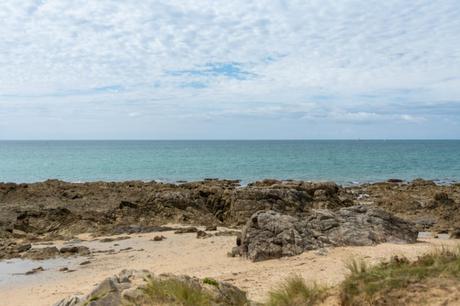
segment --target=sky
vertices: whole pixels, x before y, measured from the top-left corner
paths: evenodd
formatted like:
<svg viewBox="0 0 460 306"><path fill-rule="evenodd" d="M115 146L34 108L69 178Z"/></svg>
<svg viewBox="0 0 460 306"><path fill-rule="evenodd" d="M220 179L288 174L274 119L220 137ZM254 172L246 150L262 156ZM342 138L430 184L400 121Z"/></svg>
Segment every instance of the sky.
<svg viewBox="0 0 460 306"><path fill-rule="evenodd" d="M1 0L0 5L0 139L365 139L460 139L460 6L458 0L370 0L236 1L178 0L88 0Z"/></svg>

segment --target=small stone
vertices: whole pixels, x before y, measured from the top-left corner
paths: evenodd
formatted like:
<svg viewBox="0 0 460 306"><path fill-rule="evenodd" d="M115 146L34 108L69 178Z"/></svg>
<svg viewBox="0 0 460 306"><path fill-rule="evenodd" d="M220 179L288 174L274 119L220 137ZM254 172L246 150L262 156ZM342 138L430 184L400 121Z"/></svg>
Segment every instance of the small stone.
<svg viewBox="0 0 460 306"><path fill-rule="evenodd" d="M43 267L39 266L41 267L38 267L26 272L25 275L29 275L44 271Z"/></svg>
<svg viewBox="0 0 460 306"><path fill-rule="evenodd" d="M198 230L196 227L188 227L184 228L181 228L175 231L174 233L177 234L191 233L195 233L199 231Z"/></svg>
<svg viewBox="0 0 460 306"><path fill-rule="evenodd" d="M151 240L156 241L161 241L165 239L167 238L162 235L157 235Z"/></svg>
<svg viewBox="0 0 460 306"><path fill-rule="evenodd" d="M201 231L201 230L197 232L197 238L202 239L207 238L211 236L213 236L209 234L204 231Z"/></svg>

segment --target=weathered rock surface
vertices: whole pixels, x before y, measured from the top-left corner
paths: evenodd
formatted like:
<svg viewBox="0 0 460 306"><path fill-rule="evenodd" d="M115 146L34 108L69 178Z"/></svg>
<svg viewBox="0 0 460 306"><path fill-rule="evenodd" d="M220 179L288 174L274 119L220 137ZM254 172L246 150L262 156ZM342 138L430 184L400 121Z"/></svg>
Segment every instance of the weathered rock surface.
<svg viewBox="0 0 460 306"><path fill-rule="evenodd" d="M418 231L423 231L450 232L460 227L460 184L441 185L437 185L432 181L417 179L411 182L395 183L385 183L365 184L358 186L344 188L342 191L352 195L356 204L371 204L405 219L416 222Z"/></svg>
<svg viewBox="0 0 460 306"><path fill-rule="evenodd" d="M236 189L227 200L227 204L228 210L223 213L224 220L227 220L234 224L244 224L249 217L255 212L261 210L272 210L290 214L309 211L314 208L334 208L352 205L353 202L348 198L340 198L339 193L340 187L333 183L317 183L297 181L287 181L265 180L250 184L245 188Z"/></svg>
<svg viewBox="0 0 460 306"><path fill-rule="evenodd" d="M30 243L20 243L14 240L10 239L0 239L0 260L3 259L8 259L18 257L22 254L27 251L32 247Z"/></svg>
<svg viewBox="0 0 460 306"><path fill-rule="evenodd" d="M362 205L343 208L336 211L321 209L313 210L309 213L296 217L279 213L274 211L260 211L252 215L243 229L241 238L237 242L238 246L234 248L233 253L245 256L254 261L258 261L285 256L291 256L300 254L306 250L318 249L329 246L345 246L350 245L354 246L371 245L385 242L406 243L415 243L418 233L413 223L405 221L382 210Z"/></svg>
<svg viewBox="0 0 460 306"><path fill-rule="evenodd" d="M123 270L118 274L104 280L94 289L88 295L77 295L66 298L56 303L54 306L110 306L133 305L152 305L149 294L146 294L145 289L149 284L153 280L159 281L172 280L185 284L193 289L206 294L209 298L212 305L220 305L224 306L231 305L249 305L245 292L229 284L212 280L212 282L186 276L177 276L170 274L163 274L157 276L150 272L145 270ZM171 301L165 301L160 305L178 305L172 296Z"/></svg>
<svg viewBox="0 0 460 306"><path fill-rule="evenodd" d="M423 231L451 232L460 227L460 184L440 186L431 181L421 180L406 182L396 179L386 182L346 187L340 187L333 183L319 183L296 181L265 180L252 183L242 187L238 181L222 180L214 180L177 184L138 181L118 182L69 183L53 180L39 183L25 184L0 183L0 259L21 256L22 251L13 244L25 244L42 240L71 239L76 235L85 232L101 235L158 232L175 229L162 226L167 223L178 223L186 225L210 226L209 230L219 226L243 226L250 216L259 210L271 210L293 216L304 214L316 209L330 209L335 210L357 204L374 205L405 219L415 222L418 230Z"/></svg>
<svg viewBox="0 0 460 306"><path fill-rule="evenodd" d="M23 238L28 240L35 239L71 239L73 235L85 232L100 234L117 234L154 231L161 230L159 226L168 222L185 224L210 226L223 225L243 225L248 217L258 210L269 209L287 213L295 213L309 210L313 208L331 208L352 205L351 199L338 196L341 188L333 183L319 183L267 180L241 187L237 181L221 180L208 180L200 182L177 184L133 181L123 182L68 183L55 180L50 180L42 183L24 184L0 183L0 238Z"/></svg>

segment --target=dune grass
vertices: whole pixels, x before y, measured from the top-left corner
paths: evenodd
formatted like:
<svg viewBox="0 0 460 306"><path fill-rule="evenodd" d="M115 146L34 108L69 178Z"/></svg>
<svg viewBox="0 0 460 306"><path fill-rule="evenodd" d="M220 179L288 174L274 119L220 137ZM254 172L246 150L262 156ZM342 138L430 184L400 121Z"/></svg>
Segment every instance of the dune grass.
<svg viewBox="0 0 460 306"><path fill-rule="evenodd" d="M309 285L300 275L294 275L289 277L275 288L269 292L267 299L263 306L308 306L319 305L328 298L338 298L343 306L354 305L374 305L381 301L386 305L394 305L391 301L398 302L393 295L398 290L405 290L409 285L431 280L443 278L450 280L460 281L460 247L456 248L441 248L419 257L416 261L411 261L403 257L393 257L389 261L370 266L361 260L351 260L346 266L351 272L338 287L330 288L313 283ZM217 305L210 294L204 290L190 283L176 279L152 279L144 290L150 305L167 305L198 306ZM219 305L249 305L248 301L244 295L244 299L236 299L229 301L220 301ZM218 287L218 282L211 278L204 278L202 283Z"/></svg>
<svg viewBox="0 0 460 306"><path fill-rule="evenodd" d="M209 277L205 277L203 280L204 285L205 284L208 284L213 286L218 287L219 284L218 283L215 279Z"/></svg>
<svg viewBox="0 0 460 306"><path fill-rule="evenodd" d="M327 288L319 286L315 284L308 285L302 277L298 275L293 275L275 289L269 292L269 297L266 306L305 306L316 305L327 297Z"/></svg>
<svg viewBox="0 0 460 306"><path fill-rule="evenodd" d="M343 305L373 304L376 298L381 297L392 290L406 288L411 284L424 281L430 278L436 278L443 277L460 279L460 248L452 249L442 248L422 256L412 262L403 257L394 257L388 262L383 262L374 266L370 267L363 261L357 260L351 261L347 266L351 273L343 282L340 289L340 298Z"/></svg>
<svg viewBox="0 0 460 306"><path fill-rule="evenodd" d="M145 296L152 305L169 305L192 306L206 306L211 305L211 299L210 295L200 289L180 280L174 279L163 279L165 280L152 279L148 284L144 290Z"/></svg>

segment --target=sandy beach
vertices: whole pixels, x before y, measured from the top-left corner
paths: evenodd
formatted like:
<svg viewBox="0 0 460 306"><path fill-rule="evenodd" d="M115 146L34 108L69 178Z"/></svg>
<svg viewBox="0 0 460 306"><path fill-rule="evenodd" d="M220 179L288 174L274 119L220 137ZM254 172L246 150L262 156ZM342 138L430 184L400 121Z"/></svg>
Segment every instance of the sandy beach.
<svg viewBox="0 0 460 306"><path fill-rule="evenodd" d="M196 239L196 233L176 234L170 231L160 233L167 239L160 241L152 241L153 237L159 233L131 234L128 239L110 242L100 242L101 236L96 240L87 234L78 235L81 242L73 244L88 246L92 251L92 255L85 257L73 257L57 260L33 261L11 260L1 263L2 267L0 277L0 300L11 306L30 305L50 305L69 295L89 292L98 283L105 278L117 273L123 269L147 269L156 274L164 273L185 274L202 278L210 277L233 284L246 291L250 299L263 302L268 291L291 274L299 274L309 282L316 282L330 286L337 285L348 274L344 263L353 258L361 258L370 263L378 262L397 255L413 259L442 245L455 246L459 240L432 239L421 239L415 244L409 245L385 243L376 246L327 248L327 252L309 251L297 256L269 260L255 263L243 258L228 257L227 253L234 244L235 236L210 237L205 239ZM31 275L16 275L40 266L44 267L44 271ZM64 241L56 241L52 243L59 247L64 245ZM76 271L70 272L60 272L63 267ZM113 254L97 252L110 250L114 250ZM85 265L79 264L86 261L90 261ZM109 236L113 239L121 236ZM8 269L2 268L8 265Z"/></svg>

